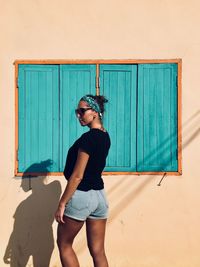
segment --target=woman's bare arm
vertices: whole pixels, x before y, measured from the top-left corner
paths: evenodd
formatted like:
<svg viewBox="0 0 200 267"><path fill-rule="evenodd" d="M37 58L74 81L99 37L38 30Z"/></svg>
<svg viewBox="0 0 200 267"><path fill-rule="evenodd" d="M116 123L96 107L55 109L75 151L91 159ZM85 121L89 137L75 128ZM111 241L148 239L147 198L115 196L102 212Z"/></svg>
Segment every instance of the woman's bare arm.
<svg viewBox="0 0 200 267"><path fill-rule="evenodd" d="M68 202L77 188L81 181L83 177L85 169L89 159L89 155L85 152L80 149L79 149L77 158L72 175L70 177L66 187L60 199L58 208L55 214L55 219L59 222L60 222L64 223L63 218L64 211L66 203Z"/></svg>

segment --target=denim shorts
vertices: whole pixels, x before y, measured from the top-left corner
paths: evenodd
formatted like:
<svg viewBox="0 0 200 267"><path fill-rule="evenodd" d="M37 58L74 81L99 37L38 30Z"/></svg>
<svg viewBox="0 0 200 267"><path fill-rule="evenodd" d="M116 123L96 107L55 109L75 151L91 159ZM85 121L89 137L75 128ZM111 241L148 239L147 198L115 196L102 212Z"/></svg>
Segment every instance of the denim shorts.
<svg viewBox="0 0 200 267"><path fill-rule="evenodd" d="M86 191L76 190L72 196L70 200L66 205L64 213L65 216L72 218L77 220L84 221L88 218L93 219L106 219L108 216L108 203L106 197L106 195L104 189L100 190L92 190Z"/></svg>

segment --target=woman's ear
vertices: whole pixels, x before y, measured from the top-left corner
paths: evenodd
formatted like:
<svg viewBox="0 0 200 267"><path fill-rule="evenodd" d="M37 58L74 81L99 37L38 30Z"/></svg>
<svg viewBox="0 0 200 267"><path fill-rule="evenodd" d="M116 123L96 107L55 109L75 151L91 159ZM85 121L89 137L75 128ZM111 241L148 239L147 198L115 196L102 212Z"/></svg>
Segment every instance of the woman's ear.
<svg viewBox="0 0 200 267"><path fill-rule="evenodd" d="M94 120L97 116L97 113L96 111L93 117Z"/></svg>

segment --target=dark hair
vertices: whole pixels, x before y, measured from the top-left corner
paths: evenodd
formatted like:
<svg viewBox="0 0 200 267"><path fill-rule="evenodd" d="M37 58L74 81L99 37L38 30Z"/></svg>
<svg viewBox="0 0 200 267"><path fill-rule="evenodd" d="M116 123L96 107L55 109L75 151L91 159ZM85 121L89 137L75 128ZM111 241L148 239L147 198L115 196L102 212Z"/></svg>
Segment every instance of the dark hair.
<svg viewBox="0 0 200 267"><path fill-rule="evenodd" d="M87 94L86 96L93 98L98 104L100 108L102 114L104 114L105 108L104 106L108 101L105 96L101 95L95 95Z"/></svg>

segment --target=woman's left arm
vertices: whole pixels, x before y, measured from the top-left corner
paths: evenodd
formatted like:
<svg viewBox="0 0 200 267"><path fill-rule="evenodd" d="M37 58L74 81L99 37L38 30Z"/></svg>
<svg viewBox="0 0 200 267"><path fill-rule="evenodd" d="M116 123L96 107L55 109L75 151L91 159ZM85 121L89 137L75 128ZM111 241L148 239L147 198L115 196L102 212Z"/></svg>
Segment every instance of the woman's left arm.
<svg viewBox="0 0 200 267"><path fill-rule="evenodd" d="M70 177L66 187L59 202L58 208L55 214L55 218L57 222L61 222L64 223L63 216L66 203L68 202L77 188L81 181L83 177L85 169L89 159L89 154L88 154L80 149L79 149L75 166L74 167L72 175Z"/></svg>

